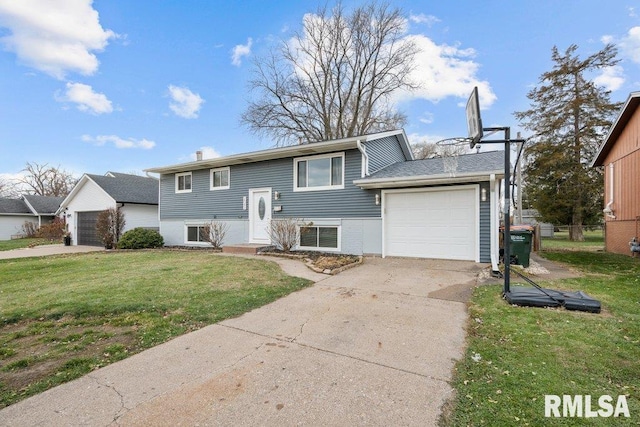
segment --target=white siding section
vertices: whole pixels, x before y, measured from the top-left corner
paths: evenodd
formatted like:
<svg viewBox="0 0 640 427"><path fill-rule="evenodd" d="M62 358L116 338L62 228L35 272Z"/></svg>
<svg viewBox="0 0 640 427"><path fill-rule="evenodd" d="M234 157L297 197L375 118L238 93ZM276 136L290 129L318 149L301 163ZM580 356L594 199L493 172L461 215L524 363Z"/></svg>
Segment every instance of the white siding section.
<svg viewBox="0 0 640 427"><path fill-rule="evenodd" d="M72 243L77 246L77 237L78 233L77 226L77 212L96 211L102 211L116 206L115 200L91 180L87 180L85 183L68 203L67 208L67 222L72 235Z"/></svg>
<svg viewBox="0 0 640 427"><path fill-rule="evenodd" d="M10 240L12 236L18 235L22 234L22 227L26 220L34 223L38 227L38 221L37 217L29 215L0 215L0 240Z"/></svg>
<svg viewBox="0 0 640 427"><path fill-rule="evenodd" d="M125 216L125 226L124 231L130 230L137 227L151 228L158 229L159 225L158 214L158 207L154 205L145 205L125 204L121 209Z"/></svg>
<svg viewBox="0 0 640 427"><path fill-rule="evenodd" d="M160 222L160 233L163 237L166 246L183 246L187 245L186 240L186 225L202 225L212 221L211 219L191 220L164 220ZM229 227L224 240L223 245L230 245L244 243L248 243L249 233L249 221L246 219L229 220L226 219L218 221L226 223ZM192 246L199 246L197 243Z"/></svg>

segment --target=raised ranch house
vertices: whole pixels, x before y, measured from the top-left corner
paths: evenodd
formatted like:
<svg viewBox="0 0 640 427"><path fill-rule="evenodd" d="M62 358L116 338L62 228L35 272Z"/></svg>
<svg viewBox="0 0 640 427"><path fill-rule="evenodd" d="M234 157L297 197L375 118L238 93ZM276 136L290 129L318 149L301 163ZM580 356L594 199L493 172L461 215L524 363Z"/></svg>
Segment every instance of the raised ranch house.
<svg viewBox="0 0 640 427"><path fill-rule="evenodd" d="M268 229L272 219L299 218L303 233L297 249L343 253L454 259L490 262L498 252L498 192L504 159L502 151L467 155L452 159L414 160L405 132L399 130L337 140L296 145L148 169L147 172L160 174L160 231L167 245L206 245L200 239L199 229L212 220L224 222L230 227L224 245L247 243L270 245Z"/></svg>
<svg viewBox="0 0 640 427"><path fill-rule="evenodd" d="M640 200L638 196L640 189L640 108L640 92L633 92L629 96L599 149L593 161L592 166L603 166L605 177L604 200L605 206L603 211L605 222L605 249L610 252L625 254L631 254L629 242L635 237L640 239Z"/></svg>
<svg viewBox="0 0 640 427"><path fill-rule="evenodd" d="M65 216L72 239L72 244L99 246L103 244L96 235L96 222L99 213L107 209L120 207L125 216L125 231L138 227L150 228L158 230L159 226L158 215L158 180L154 178L113 172L107 172L104 176L89 174L84 174L66 198L62 201L57 214Z"/></svg>
<svg viewBox="0 0 640 427"><path fill-rule="evenodd" d="M54 197L34 195L24 195L18 199L0 198L0 240L8 240L12 238L24 237L23 232L23 225L27 222L31 222L37 228L44 224L49 223L54 219L55 213L63 199L62 197Z"/></svg>

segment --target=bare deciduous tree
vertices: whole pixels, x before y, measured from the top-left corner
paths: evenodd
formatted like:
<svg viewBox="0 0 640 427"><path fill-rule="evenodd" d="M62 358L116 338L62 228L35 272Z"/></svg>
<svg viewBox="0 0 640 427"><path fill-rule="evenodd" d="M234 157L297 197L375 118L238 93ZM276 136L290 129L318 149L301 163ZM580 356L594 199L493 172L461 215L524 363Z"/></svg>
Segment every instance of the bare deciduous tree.
<svg viewBox="0 0 640 427"><path fill-rule="evenodd" d="M250 82L251 89L259 94L258 99L250 103L241 121L255 133L274 138L278 146L335 139L400 128L407 118L392 107L391 96L400 90L411 90L419 87L409 79L418 48L409 38L405 37L406 21L399 9L374 2L347 14L340 3L330 11L326 8L305 16L303 29L290 40L283 41L269 57L255 60L254 78Z"/></svg>
<svg viewBox="0 0 640 427"><path fill-rule="evenodd" d="M96 222L96 233L107 249L113 248L119 241L124 229L126 222L124 212L119 208L112 207L99 213Z"/></svg>
<svg viewBox="0 0 640 427"><path fill-rule="evenodd" d="M70 173L58 167L54 167L47 164L32 163L27 162L26 167L21 171L24 173L23 177L16 180L16 185L23 188L24 192L37 195L62 197L67 196L77 181L77 179Z"/></svg>
<svg viewBox="0 0 640 427"><path fill-rule="evenodd" d="M211 221L211 222L200 228L200 237L202 241L205 241L210 243L214 249L220 249L222 246L227 233L229 229L229 225L227 223L218 221Z"/></svg>

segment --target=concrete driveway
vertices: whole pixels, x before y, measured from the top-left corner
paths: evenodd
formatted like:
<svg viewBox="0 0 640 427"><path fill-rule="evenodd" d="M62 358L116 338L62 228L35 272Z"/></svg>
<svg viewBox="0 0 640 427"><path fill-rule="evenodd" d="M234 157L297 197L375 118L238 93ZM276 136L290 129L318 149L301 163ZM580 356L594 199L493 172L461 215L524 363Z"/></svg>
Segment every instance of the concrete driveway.
<svg viewBox="0 0 640 427"><path fill-rule="evenodd" d="M469 262L368 258L363 265L331 277L311 275L323 279L313 286L246 314L185 335L9 407L0 411L1 424L11 426L56 425L127 426L262 425L327 425L342 426L365 425L435 425L443 404L451 395L450 381L454 362L463 355L466 315L465 304L456 300L463 290L473 286L482 265ZM305 275L298 261L278 260L279 264Z"/></svg>
<svg viewBox="0 0 640 427"><path fill-rule="evenodd" d="M32 248L24 248L5 251L0 251L0 259L9 259L46 256L55 255L75 253L82 253L100 251L104 251L105 249L101 247L89 246L82 246L78 245L74 246L65 246L62 244L53 244L51 245L46 245L36 246Z"/></svg>

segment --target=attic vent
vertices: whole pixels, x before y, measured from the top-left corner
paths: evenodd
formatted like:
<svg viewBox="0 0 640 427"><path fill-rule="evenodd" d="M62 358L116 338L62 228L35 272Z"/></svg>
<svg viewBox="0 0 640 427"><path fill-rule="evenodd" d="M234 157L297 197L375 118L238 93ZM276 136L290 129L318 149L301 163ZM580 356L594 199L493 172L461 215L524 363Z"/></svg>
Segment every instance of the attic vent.
<svg viewBox="0 0 640 427"><path fill-rule="evenodd" d="M201 161L203 158L203 152L199 150L197 151L196 152L196 159L197 161Z"/></svg>

